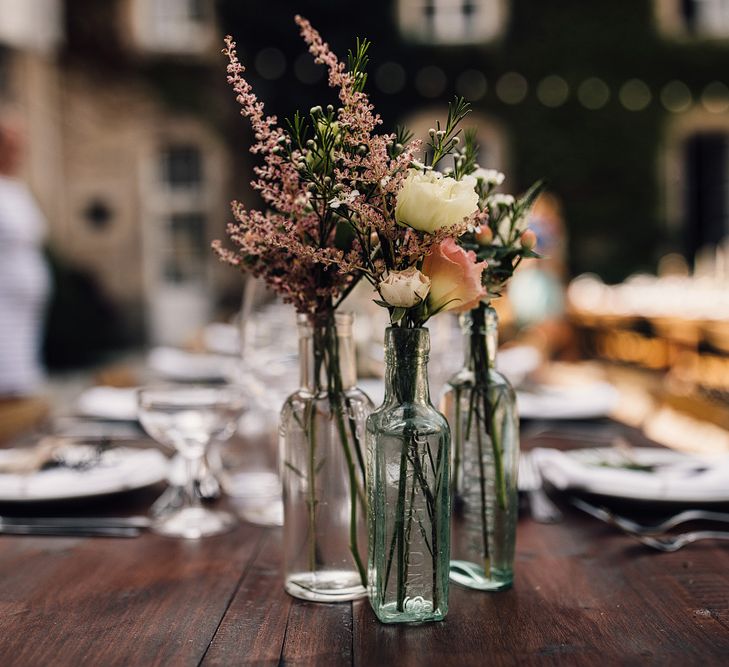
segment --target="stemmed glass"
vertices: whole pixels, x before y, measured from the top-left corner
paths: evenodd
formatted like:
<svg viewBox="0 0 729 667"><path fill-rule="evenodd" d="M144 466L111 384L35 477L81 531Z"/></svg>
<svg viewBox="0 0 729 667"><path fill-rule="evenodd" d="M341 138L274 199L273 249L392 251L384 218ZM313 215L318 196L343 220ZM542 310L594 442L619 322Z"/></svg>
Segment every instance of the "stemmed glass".
<svg viewBox="0 0 729 667"><path fill-rule="evenodd" d="M143 388L138 391L139 418L146 432L157 442L168 447L173 447L184 458L186 465L186 475L181 505L157 518L152 527L155 532L170 536L193 539L222 533L231 529L237 522L236 518L229 512L202 507L196 487L206 451L212 440L222 441L228 439L236 430L240 418L246 406L245 394L242 388L234 385L211 385L177 385Z"/></svg>

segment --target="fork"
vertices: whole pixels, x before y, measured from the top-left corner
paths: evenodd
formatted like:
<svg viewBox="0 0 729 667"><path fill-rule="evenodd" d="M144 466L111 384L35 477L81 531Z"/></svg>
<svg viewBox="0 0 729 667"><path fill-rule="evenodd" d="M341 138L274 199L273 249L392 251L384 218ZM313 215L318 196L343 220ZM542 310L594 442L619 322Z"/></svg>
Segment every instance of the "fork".
<svg viewBox="0 0 729 667"><path fill-rule="evenodd" d="M625 531L627 535L632 536L643 544L663 552L675 552L687 545L702 540L729 540L729 531L694 531L671 536L653 537Z"/></svg>
<svg viewBox="0 0 729 667"><path fill-rule="evenodd" d="M549 498L544 490L542 477L533 453L527 452L520 455L519 470L519 488L527 494L532 517L536 522L549 524L561 522L563 518L561 511Z"/></svg>
<svg viewBox="0 0 729 667"><path fill-rule="evenodd" d="M681 524L693 521L711 521L729 524L729 513L725 513L703 510L687 510L666 519L656 525L644 525L633 520L616 514L603 507L598 507L578 498L572 498L571 501L574 506L597 518L615 526L626 532L644 536L655 536L665 533Z"/></svg>

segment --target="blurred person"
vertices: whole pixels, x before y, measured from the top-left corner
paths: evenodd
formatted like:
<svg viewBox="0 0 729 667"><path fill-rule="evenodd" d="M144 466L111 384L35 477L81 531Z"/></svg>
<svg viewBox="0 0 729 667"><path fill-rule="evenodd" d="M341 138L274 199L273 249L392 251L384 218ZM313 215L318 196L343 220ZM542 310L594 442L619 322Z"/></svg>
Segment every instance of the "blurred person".
<svg viewBox="0 0 729 667"><path fill-rule="evenodd" d="M542 258L525 260L515 273L508 286L506 307L518 331L517 336L520 342L527 343L539 349L545 358L559 357L569 354L574 341L572 329L565 319L566 302L565 295L565 283L567 279L566 251L567 245L566 231L559 199L553 193L545 192L539 196L529 215L528 226L536 235L535 250Z"/></svg>
<svg viewBox="0 0 729 667"><path fill-rule="evenodd" d="M18 117L9 111L0 110L0 440L31 425L43 416L46 403L37 397L42 385L44 374L40 360L46 304L50 286L49 272L43 254L43 246L46 230L46 220L29 188L19 177L24 147L23 127Z"/></svg>

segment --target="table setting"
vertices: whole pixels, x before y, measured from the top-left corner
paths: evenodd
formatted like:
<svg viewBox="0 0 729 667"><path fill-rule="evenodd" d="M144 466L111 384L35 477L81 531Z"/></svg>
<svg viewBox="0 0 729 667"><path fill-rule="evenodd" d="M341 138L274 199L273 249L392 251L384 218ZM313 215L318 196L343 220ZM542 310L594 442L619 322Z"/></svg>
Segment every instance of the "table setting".
<svg viewBox="0 0 729 667"><path fill-rule="evenodd" d="M644 392L595 359L552 360L526 336L499 342L506 329L499 305L520 265L543 262L532 213L546 186L541 180L516 195L504 192L505 174L488 166L469 123L471 104L457 95L421 140L404 126L386 131L366 88L371 42L359 38L343 61L306 18L294 17L305 48L324 73L335 102L313 106L285 121L266 114L231 35L223 41L228 83L251 132L248 148L258 161L249 190L232 204L232 220L210 249L225 271L243 273L240 303L228 317L206 323L187 345L154 345L130 362L120 386L87 382L65 410L0 449L0 587L6 654L21 664L48 664L57 651L65 664L521 664L693 664L729 654L729 449L723 424L708 421L713 440L693 447L671 424L688 423L654 386ZM619 297L590 278L572 288L587 311L596 293L611 303ZM640 310L652 303L653 290L638 284L618 295Z"/></svg>

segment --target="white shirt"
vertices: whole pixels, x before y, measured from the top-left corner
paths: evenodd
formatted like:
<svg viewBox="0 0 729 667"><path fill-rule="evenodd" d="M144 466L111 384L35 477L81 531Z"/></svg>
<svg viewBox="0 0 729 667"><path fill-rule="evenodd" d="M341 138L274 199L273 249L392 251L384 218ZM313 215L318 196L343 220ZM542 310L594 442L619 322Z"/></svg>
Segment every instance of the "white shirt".
<svg viewBox="0 0 729 667"><path fill-rule="evenodd" d="M40 355L42 341L45 306L50 285L49 273L41 248L46 229L46 221L28 187L20 181L0 175L0 395L31 393L37 389L43 377Z"/></svg>

